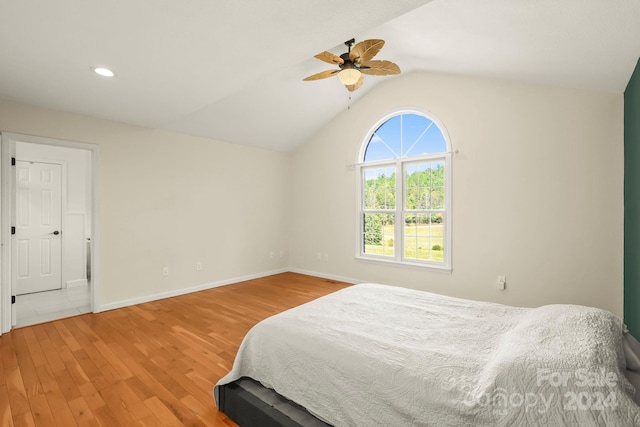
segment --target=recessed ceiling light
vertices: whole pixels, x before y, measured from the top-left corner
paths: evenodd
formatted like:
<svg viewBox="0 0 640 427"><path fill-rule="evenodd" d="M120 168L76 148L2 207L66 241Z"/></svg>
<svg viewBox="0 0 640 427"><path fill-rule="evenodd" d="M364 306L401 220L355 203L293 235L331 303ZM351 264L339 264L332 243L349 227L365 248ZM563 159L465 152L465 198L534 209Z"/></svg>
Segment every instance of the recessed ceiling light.
<svg viewBox="0 0 640 427"><path fill-rule="evenodd" d="M111 70L107 68L103 67L92 67L91 69L97 74L104 77L113 77L117 74Z"/></svg>

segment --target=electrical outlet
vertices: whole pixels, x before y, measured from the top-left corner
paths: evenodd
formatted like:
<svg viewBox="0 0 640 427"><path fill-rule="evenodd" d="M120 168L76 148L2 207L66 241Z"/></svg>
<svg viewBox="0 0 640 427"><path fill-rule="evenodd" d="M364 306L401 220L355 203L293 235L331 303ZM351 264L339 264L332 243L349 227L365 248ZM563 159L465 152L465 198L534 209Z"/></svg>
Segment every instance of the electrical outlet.
<svg viewBox="0 0 640 427"><path fill-rule="evenodd" d="M168 276L169 274L169 267L164 267L162 271L163 276Z"/></svg>
<svg viewBox="0 0 640 427"><path fill-rule="evenodd" d="M272 251L270 253L270 257L272 260L275 256L275 253L276 252Z"/></svg>
<svg viewBox="0 0 640 427"><path fill-rule="evenodd" d="M203 269L202 262L196 262L196 266L195 267L196 271L201 271Z"/></svg>
<svg viewBox="0 0 640 427"><path fill-rule="evenodd" d="M497 288L500 290L505 290L506 284L506 277L504 276L498 276L497 284Z"/></svg>

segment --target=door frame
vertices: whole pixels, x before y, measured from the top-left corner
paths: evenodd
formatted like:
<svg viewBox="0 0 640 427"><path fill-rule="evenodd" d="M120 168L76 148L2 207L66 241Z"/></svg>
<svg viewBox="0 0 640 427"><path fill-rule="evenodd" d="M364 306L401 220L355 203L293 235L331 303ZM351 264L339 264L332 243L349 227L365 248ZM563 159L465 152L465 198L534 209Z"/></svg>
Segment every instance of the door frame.
<svg viewBox="0 0 640 427"><path fill-rule="evenodd" d="M91 278L91 311L95 313L100 305L100 240L99 213L99 145L5 132L1 132L0 137L0 238L2 244L0 254L0 334L11 331L13 307L11 303L12 289L12 246L11 232L12 220L14 179L12 171L11 158L15 156L15 145L17 141L45 145L85 150L91 153L91 210L90 214L91 222L90 264Z"/></svg>

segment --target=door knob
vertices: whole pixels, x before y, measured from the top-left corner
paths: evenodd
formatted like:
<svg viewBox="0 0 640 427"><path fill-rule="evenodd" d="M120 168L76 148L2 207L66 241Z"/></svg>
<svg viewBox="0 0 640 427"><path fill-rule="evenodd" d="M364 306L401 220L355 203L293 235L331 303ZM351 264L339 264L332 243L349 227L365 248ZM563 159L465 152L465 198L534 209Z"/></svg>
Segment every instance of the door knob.
<svg viewBox="0 0 640 427"><path fill-rule="evenodd" d="M57 231L52 232L51 234L55 235L59 235L60 233L60 232L56 230Z"/></svg>

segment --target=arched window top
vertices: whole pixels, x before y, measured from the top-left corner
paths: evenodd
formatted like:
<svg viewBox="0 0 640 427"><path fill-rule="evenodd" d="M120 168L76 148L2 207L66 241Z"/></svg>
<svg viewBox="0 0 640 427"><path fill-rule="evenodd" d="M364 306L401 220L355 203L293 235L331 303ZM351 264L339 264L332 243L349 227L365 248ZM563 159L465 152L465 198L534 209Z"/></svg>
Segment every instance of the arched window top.
<svg viewBox="0 0 640 427"><path fill-rule="evenodd" d="M422 114L413 112L404 112L393 116L385 120L371 133L364 151L362 162L370 162L450 152L447 140L442 130L434 120Z"/></svg>

